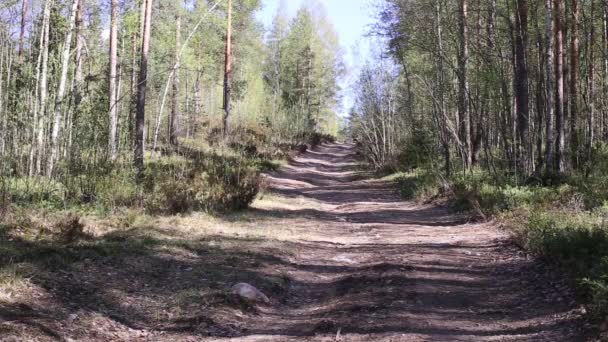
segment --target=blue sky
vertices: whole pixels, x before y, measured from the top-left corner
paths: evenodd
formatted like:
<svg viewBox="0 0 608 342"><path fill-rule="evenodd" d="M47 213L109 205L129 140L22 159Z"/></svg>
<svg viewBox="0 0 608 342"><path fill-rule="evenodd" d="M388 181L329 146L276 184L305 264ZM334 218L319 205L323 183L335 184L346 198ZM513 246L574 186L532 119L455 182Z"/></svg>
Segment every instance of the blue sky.
<svg viewBox="0 0 608 342"><path fill-rule="evenodd" d="M373 23L373 11L372 0L315 0L324 6L327 12L327 16L333 24L335 29L338 33L344 53L344 58L348 73L341 83L344 98L343 107L338 110L342 114L346 114L352 105L353 99L349 88L358 73L359 68L365 61L369 55L369 51L367 39L365 35L369 29L369 25ZM281 0L262 0L263 8L257 15L258 19L268 28L269 28L280 4ZM305 0L285 0L285 4L290 17L294 16L297 10Z"/></svg>

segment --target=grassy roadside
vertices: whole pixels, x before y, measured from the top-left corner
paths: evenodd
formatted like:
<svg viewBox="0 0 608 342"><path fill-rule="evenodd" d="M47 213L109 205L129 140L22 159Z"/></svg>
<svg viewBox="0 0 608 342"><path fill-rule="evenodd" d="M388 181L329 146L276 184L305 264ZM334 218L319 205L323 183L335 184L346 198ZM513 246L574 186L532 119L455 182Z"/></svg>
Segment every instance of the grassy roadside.
<svg viewBox="0 0 608 342"><path fill-rule="evenodd" d="M467 174L457 174L447 179L432 171L421 169L408 173L392 176L398 185L401 195L407 199L425 202L432 201L446 201L457 210L471 211L472 216L485 219L494 219L500 222L512 232L515 239L524 249L551 262L557 262L570 277L575 281L582 296L589 304L590 313L601 322L608 322L608 194L605 178L601 173L589 175L583 178L572 178L553 186L531 185L516 185L507 178L498 179L479 169Z"/></svg>

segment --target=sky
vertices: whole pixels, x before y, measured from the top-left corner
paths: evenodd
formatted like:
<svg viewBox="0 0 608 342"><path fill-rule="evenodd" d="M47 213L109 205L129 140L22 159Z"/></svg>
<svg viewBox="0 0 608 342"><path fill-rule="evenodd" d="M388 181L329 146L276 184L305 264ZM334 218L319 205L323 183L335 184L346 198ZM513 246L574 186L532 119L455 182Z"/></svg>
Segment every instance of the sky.
<svg viewBox="0 0 608 342"><path fill-rule="evenodd" d="M365 35L373 21L373 11L372 0L316 0L326 8L328 18L333 24L335 29L338 33L341 45L344 52L344 60L346 65L347 73L341 83L343 99L342 108L338 108L338 113L344 117L352 106L353 100L352 92L350 90L351 85L358 74L358 70L365 62L369 55L368 40ZM262 10L257 13L258 20L264 24L266 28L270 28L274 17L279 6L280 0L262 0L263 6ZM292 18L305 0L285 0L285 4L289 15Z"/></svg>

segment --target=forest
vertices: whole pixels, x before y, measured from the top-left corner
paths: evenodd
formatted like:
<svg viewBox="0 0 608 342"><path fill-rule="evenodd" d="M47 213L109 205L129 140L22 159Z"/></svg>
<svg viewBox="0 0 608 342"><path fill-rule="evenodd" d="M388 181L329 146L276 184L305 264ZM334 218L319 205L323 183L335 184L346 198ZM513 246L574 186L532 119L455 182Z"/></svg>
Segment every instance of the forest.
<svg viewBox="0 0 608 342"><path fill-rule="evenodd" d="M506 340L599 341L608 338L608 2L602 0L188 0L3 0L0 4L0 336L19 341L91 340L142 341L355 341ZM366 33L349 47L355 28ZM360 23L353 13L370 18L370 24Z"/></svg>

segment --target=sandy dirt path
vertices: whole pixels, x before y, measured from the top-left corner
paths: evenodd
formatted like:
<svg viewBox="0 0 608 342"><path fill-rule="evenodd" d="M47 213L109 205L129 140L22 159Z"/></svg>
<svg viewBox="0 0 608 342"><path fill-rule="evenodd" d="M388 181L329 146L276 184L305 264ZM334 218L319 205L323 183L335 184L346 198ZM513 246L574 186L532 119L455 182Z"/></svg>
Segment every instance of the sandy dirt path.
<svg viewBox="0 0 608 342"><path fill-rule="evenodd" d="M290 230L294 235L303 234L309 237L293 244L291 256L282 266L275 264L273 272L282 272L288 281L288 288L280 303L259 308L258 314L242 319L243 333L233 341L336 341L586 341L580 312L572 294L557 272L525 255L509 241L508 235L490 224L470 224L464 217L450 213L446 208L419 205L401 200L395 193L391 184L361 179L355 170L356 163L354 147L349 145L325 144L296 158L289 165L269 177L271 188L274 193L287 198L292 205L289 209L273 208L271 204L255 206L258 216L267 218L265 224Z"/></svg>

